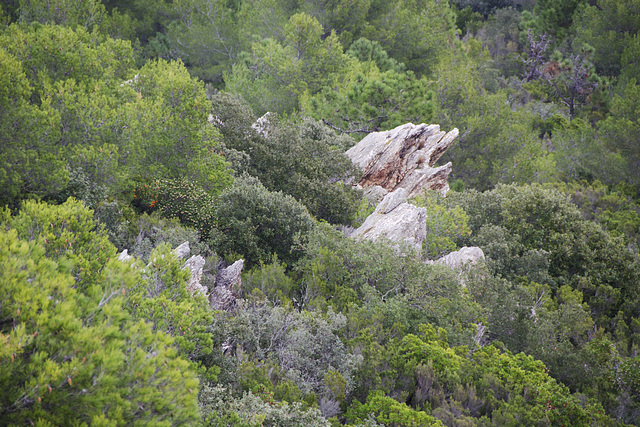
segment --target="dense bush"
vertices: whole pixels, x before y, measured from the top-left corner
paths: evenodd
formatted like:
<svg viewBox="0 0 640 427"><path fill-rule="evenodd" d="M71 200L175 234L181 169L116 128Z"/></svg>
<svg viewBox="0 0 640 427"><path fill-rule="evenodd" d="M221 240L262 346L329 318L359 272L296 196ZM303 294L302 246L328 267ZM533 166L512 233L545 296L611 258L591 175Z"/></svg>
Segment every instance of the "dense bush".
<svg viewBox="0 0 640 427"><path fill-rule="evenodd" d="M0 351L0 382L3 392L0 398L0 424L47 423L51 425L69 423L103 424L109 422L128 424L166 425L195 422L198 417L197 400L198 380L189 363L178 356L171 337L141 320L135 320L123 307L123 295L141 280L139 271L115 259L116 252L103 233L95 230L91 212L77 202L71 200L59 207L29 202L24 204L17 216L11 218L8 211L3 212L3 227L0 231L0 319L0 339L4 342Z"/></svg>
<svg viewBox="0 0 640 427"><path fill-rule="evenodd" d="M270 192L254 177L240 177L230 189L222 193L216 201L213 213L215 224L211 231L211 244L218 254L239 253L250 266L259 262L268 262L274 253L287 264L291 264L301 256L300 246L314 226L314 222L306 208L293 198L280 192Z"/></svg>
<svg viewBox="0 0 640 427"><path fill-rule="evenodd" d="M355 207L362 196L348 184L357 178L359 173L343 153L354 144L350 137L341 135L312 119L305 119L296 124L282 123L273 113L265 117L266 121L254 128L256 119L249 107L240 100L228 94L218 94L212 98L215 116L219 119L225 147L247 154L250 160L248 165L241 164L238 172L245 172L257 178L271 191L281 191L294 197L308 208L310 213L319 219L323 219L332 223L348 223L355 215Z"/></svg>
<svg viewBox="0 0 640 427"><path fill-rule="evenodd" d="M484 249L488 258L488 264L494 273L513 281L522 280L548 284L554 294L563 284L582 292L597 325L612 333L621 324L628 325L640 310L637 304L637 288L632 284L637 282L640 272L635 256L619 238L614 238L596 223L583 219L579 209L568 200L568 196L556 190L535 186L511 186L499 186L494 190L483 193L472 191L451 194L447 201L452 206L461 206L469 216L469 225L473 232L471 236L459 238L458 244L474 244ZM629 331L625 339L629 345L636 340Z"/></svg>

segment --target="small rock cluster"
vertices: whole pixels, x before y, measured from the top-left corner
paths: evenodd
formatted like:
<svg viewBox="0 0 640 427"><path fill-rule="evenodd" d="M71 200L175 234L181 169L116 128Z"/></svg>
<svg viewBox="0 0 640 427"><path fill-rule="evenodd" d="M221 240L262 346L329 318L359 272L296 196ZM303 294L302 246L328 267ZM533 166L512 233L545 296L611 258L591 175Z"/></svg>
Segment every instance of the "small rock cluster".
<svg viewBox="0 0 640 427"><path fill-rule="evenodd" d="M230 266L218 270L215 281L215 284L210 294L206 286L202 285L201 280L204 272L205 258L199 255L194 255L187 259L184 264L183 268L188 269L191 273L190 278L186 286L191 295L198 293L207 296L210 304L213 309L230 311L235 307L237 297L240 294L242 285L241 276L244 260L239 260ZM184 259L188 257L191 251L188 240L172 250L177 259ZM118 259L123 262L127 262L134 257L128 254L128 250L124 249L122 253L119 254Z"/></svg>

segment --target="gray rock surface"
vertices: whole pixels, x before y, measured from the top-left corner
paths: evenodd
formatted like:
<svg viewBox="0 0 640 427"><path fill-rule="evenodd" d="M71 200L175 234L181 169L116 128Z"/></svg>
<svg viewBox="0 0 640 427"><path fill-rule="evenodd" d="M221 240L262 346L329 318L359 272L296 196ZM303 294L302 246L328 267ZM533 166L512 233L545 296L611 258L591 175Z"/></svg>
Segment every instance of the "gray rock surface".
<svg viewBox="0 0 640 427"><path fill-rule="evenodd" d="M181 244L173 250L174 253L178 259L183 259L187 257L190 253L190 248L189 243L190 242L186 241L185 242Z"/></svg>
<svg viewBox="0 0 640 427"><path fill-rule="evenodd" d="M458 136L458 129L454 129L447 133L440 131L439 125L413 124L409 123L388 131L371 133L345 153L353 162L363 170L363 176L359 184L364 188L377 185L390 192L402 187L407 190L407 197L415 196L426 189L437 190L445 194L448 190L447 179L451 170L451 163L436 168L432 167L442 155L451 145Z"/></svg>
<svg viewBox="0 0 640 427"><path fill-rule="evenodd" d="M467 264L474 264L481 260L485 259L482 249L478 247L464 247L459 250L444 256L435 261L435 263L443 264L455 269L460 269Z"/></svg>
<svg viewBox="0 0 640 427"><path fill-rule="evenodd" d="M244 260L241 259L235 262L230 266L223 269L219 270L216 277L215 286L209 297L211 307L218 310L231 310L235 307L237 297L240 293L242 284L241 279L241 273L243 268Z"/></svg>
<svg viewBox="0 0 640 427"><path fill-rule="evenodd" d="M267 111L264 115L257 119L255 123L251 127L256 130L260 134L266 137L269 133L271 123L271 119L272 113Z"/></svg>
<svg viewBox="0 0 640 427"><path fill-rule="evenodd" d="M197 292L201 293L203 295L207 295L207 288L200 283L203 273L203 269L205 264L205 260L202 256L198 255L194 255L185 262L184 268L189 268L191 275L189 281L187 284L187 289L190 293L192 295Z"/></svg>
<svg viewBox="0 0 640 427"><path fill-rule="evenodd" d="M352 232L350 237L358 239L366 239L377 240L383 237L395 243L409 245L420 253L422 244L426 237L426 209L417 207L406 202L407 189L399 188L385 196L376 209L364 222L360 227Z"/></svg>

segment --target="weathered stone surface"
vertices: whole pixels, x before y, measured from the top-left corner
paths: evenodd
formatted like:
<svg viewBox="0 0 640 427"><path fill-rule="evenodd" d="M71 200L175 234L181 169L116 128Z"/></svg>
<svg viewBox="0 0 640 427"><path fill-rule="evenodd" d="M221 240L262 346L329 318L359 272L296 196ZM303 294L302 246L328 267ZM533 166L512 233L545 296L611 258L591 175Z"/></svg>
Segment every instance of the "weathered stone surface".
<svg viewBox="0 0 640 427"><path fill-rule="evenodd" d="M190 242L186 241L180 245L173 250L173 252L179 260L187 257L190 253L190 248L189 243Z"/></svg>
<svg viewBox="0 0 640 427"><path fill-rule="evenodd" d="M454 129L447 133L440 131L439 125L413 124L409 123L388 131L371 133L346 152L347 156L358 166L363 170L363 176L359 184L364 188L377 185L390 192L400 188L406 189L408 198L414 196L426 189L436 190L446 193L448 189L447 179L451 170L451 163L436 168L432 167L458 136L458 130Z"/></svg>
<svg viewBox="0 0 640 427"><path fill-rule="evenodd" d="M371 205L377 205L384 197L388 192L387 190L378 185L370 186L363 189L363 196L368 200ZM362 186L357 186L360 187L362 190Z"/></svg>
<svg viewBox="0 0 640 427"><path fill-rule="evenodd" d="M118 256L118 260L123 262L127 262L133 258L132 256L128 254L128 250L126 249L124 249Z"/></svg>
<svg viewBox="0 0 640 427"><path fill-rule="evenodd" d="M241 273L243 268L244 260L241 259L237 261L229 267L219 270L216 277L215 286L209 297L211 307L218 310L231 310L235 306L237 298L241 291Z"/></svg>
<svg viewBox="0 0 640 427"><path fill-rule="evenodd" d="M426 237L426 209L417 207L406 202L407 189L399 188L385 196L376 209L364 222L364 223L349 236L353 238L377 240L381 238L385 238L393 242L409 245L419 252Z"/></svg>
<svg viewBox="0 0 640 427"><path fill-rule="evenodd" d="M269 133L271 123L271 119L272 113L267 111L264 115L257 119L255 123L251 127L256 130L260 134L266 137Z"/></svg>
<svg viewBox="0 0 640 427"><path fill-rule="evenodd" d="M474 264L481 260L485 259L482 249L478 247L464 247L459 250L444 256L435 261L435 263L443 264L455 269L459 269L468 264Z"/></svg>
<svg viewBox="0 0 640 427"><path fill-rule="evenodd" d="M200 283L203 273L203 269L205 264L205 260L202 256L198 255L194 255L185 262L184 268L188 268L190 270L191 276L187 285L187 289L190 293L192 295L197 292L198 292L206 296L207 292L207 288ZM176 250L182 246L181 244Z"/></svg>

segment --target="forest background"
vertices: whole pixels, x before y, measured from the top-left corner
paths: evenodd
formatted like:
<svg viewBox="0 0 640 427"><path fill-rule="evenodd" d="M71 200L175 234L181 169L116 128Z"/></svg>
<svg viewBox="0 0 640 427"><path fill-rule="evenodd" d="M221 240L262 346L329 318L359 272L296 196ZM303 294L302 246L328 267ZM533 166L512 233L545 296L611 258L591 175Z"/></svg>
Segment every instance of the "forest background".
<svg viewBox="0 0 640 427"><path fill-rule="evenodd" d="M640 239L640 0L6 0L0 3L0 180L0 424L203 425L353 426L624 425L640 425L640 265L637 258ZM445 131L457 127L461 137L442 159L454 164L448 197L425 193L411 202L427 209L428 237L421 253L397 252L385 242L354 242L343 233L359 225L376 206L351 185L360 173L342 153L370 132L390 129L407 122L439 124ZM203 284L213 289L216 272L241 258L246 262L234 310L213 310L204 296L187 292L188 272L170 249L185 241L206 260ZM425 262L469 244L483 248L487 261L459 272ZM115 258L125 247L135 258L125 263ZM267 130L252 125L270 111Z"/></svg>

